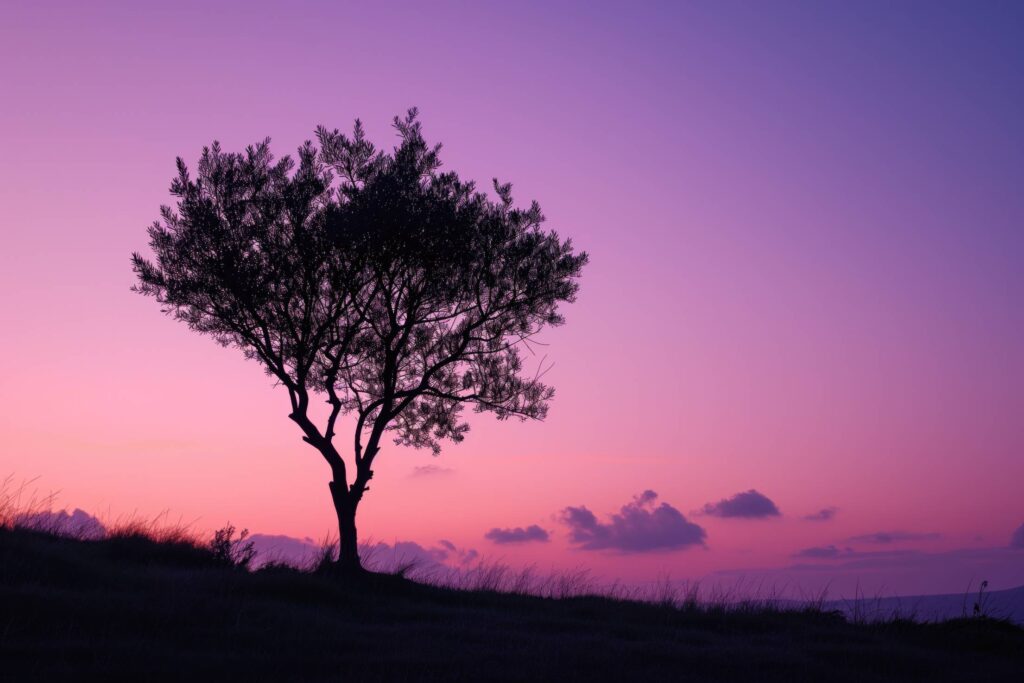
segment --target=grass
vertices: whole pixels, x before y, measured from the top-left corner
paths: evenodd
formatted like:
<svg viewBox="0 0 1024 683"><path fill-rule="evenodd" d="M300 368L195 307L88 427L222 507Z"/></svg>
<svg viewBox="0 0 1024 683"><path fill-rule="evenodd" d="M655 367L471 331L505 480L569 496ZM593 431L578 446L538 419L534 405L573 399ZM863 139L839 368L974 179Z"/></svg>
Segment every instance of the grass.
<svg viewBox="0 0 1024 683"><path fill-rule="evenodd" d="M784 609L770 601L700 601L695 589L680 591L668 580L643 595L625 589L593 596L594 584L584 571L546 577L497 565L415 581L397 573L372 573L359 582L343 581L313 567L299 569L278 563L247 570L244 538L221 534L220 545L205 543L181 527L161 530L136 521L115 527L104 539L77 539L20 527L8 520L0 526L0 681L123 680L387 681L652 680L691 681L943 681L1020 680L1024 670L1024 629L982 616L927 624L899 618L859 624L810 602L797 609ZM416 575L415 567L404 567L405 575Z"/></svg>

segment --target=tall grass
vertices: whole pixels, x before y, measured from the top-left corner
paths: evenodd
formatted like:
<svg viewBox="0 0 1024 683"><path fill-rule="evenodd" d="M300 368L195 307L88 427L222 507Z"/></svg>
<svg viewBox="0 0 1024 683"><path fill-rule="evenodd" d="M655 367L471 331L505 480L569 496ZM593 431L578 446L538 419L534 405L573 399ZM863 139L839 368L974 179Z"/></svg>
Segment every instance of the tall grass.
<svg viewBox="0 0 1024 683"><path fill-rule="evenodd" d="M39 519L39 524L35 529L56 534L59 530L44 522L44 514L52 509L57 496L57 491L41 496L36 488L32 488L38 478L23 481L19 484L15 484L13 475L7 475L0 484L0 527L11 529L25 526L26 520Z"/></svg>

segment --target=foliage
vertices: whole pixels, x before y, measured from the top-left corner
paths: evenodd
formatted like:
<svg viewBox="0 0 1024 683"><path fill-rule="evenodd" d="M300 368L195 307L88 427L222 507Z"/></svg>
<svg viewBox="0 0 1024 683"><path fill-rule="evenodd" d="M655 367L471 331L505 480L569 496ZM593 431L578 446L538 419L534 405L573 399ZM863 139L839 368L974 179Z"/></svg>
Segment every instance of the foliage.
<svg viewBox="0 0 1024 683"><path fill-rule="evenodd" d="M234 537L236 529L230 523L215 531L214 536L210 543L210 548L216 560L228 565L242 569L248 569L256 555L256 551L254 541L248 540L249 532L247 528L240 531L237 538Z"/></svg>
<svg viewBox="0 0 1024 683"><path fill-rule="evenodd" d="M574 301L587 254L574 252L571 242L541 228L544 218L536 202L523 209L514 205L510 185L494 182L495 200L452 172L441 172L440 145L427 145L415 109L393 122L400 141L391 153L376 149L357 120L352 135L318 128L319 149L308 141L298 151L297 165L288 156L275 163L266 140L238 155L222 151L217 143L204 149L194 179L181 159L170 191L178 199L149 230L155 261L133 254L138 292L157 298L167 313L257 361L289 391L291 418L332 468L331 488L339 518L342 557L356 553L354 512L373 474L372 465L386 431L397 444L440 451L442 441L461 441L469 427L462 414L465 405L500 418L544 419L554 389L542 382L544 368L526 371L522 354L543 328L563 324L559 304ZM335 443L337 420L346 413L355 417L351 459L345 459ZM319 424L310 410L311 396L321 395L331 407Z"/></svg>

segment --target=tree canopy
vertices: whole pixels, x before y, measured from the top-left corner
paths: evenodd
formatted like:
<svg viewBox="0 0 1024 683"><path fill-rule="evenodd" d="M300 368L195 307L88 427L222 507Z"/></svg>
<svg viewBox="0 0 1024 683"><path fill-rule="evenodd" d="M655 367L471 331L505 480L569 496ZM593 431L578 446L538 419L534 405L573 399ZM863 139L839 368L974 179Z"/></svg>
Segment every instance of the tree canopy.
<svg viewBox="0 0 1024 683"><path fill-rule="evenodd" d="M331 488L341 533L340 562L358 568L354 518L386 432L397 444L440 451L443 440L461 441L469 428L462 413L467 405L498 418L544 419L553 392L540 369L526 369L522 353L543 328L564 323L559 304L574 301L587 255L542 226L545 218L536 202L523 209L514 204L510 185L494 181L494 199L451 171L441 171L440 146L426 144L415 108L393 122L400 140L391 152L376 149L357 120L351 135L318 127L318 147L309 142L299 148L297 163L287 156L275 162L267 140L240 153L225 153L217 143L203 150L194 179L181 159L171 189L178 206L161 208L161 218L149 230L154 261L133 253L138 292L155 297L167 313L256 361L289 392L292 419L332 468ZM354 417L350 459L335 440L341 415ZM330 409L319 424L309 409L312 396L326 399Z"/></svg>

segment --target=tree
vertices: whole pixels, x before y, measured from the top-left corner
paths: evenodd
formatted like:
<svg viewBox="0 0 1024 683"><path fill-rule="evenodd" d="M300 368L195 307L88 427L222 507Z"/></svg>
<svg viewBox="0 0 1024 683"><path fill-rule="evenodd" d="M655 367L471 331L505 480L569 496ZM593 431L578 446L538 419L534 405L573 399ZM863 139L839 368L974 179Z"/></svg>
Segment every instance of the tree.
<svg viewBox="0 0 1024 683"><path fill-rule="evenodd" d="M138 292L155 297L169 314L225 345L239 348L289 391L291 418L332 469L330 489L339 524L339 570L360 571L355 513L368 485L386 433L398 444L440 451L442 440L461 441L469 428L462 415L466 405L499 418L543 419L554 390L541 381L544 372L526 373L521 354L544 327L563 324L558 304L574 301L587 254L574 252L571 242L541 228L544 218L536 202L526 209L514 207L510 185L494 182L495 201L452 172L440 172L439 145L426 145L415 109L393 122L400 141L391 152L379 151L368 141L358 120L351 136L318 128L319 150L308 142L298 150L298 167L287 157L274 164L268 140L239 154L225 154L216 143L203 151L194 181L181 159L170 191L177 199L177 210L165 207L149 232L155 263L133 253ZM334 438L342 414L354 418L350 460L344 457ZM318 422L310 407L316 395L327 401L325 416Z"/></svg>

